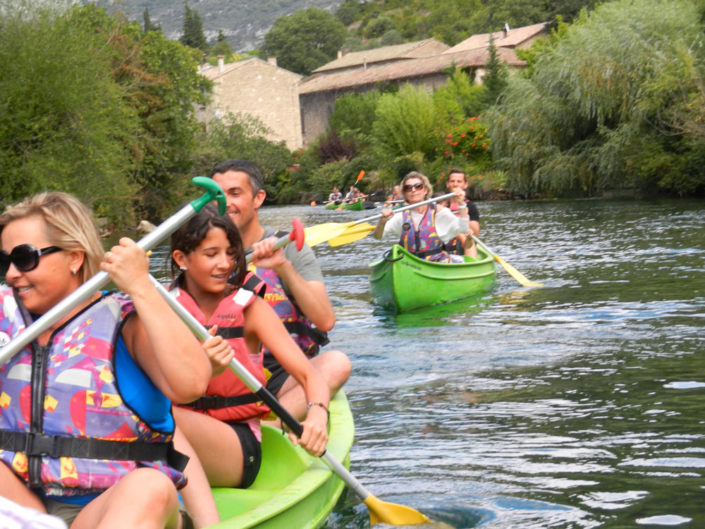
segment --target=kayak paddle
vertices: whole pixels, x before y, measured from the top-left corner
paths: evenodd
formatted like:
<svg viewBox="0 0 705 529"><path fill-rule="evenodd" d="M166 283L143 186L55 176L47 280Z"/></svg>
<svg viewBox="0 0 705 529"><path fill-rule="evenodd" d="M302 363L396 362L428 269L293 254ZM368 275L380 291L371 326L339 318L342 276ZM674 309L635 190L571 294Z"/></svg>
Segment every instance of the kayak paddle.
<svg viewBox="0 0 705 529"><path fill-rule="evenodd" d="M523 286L528 287L534 287L543 286L543 283L530 281L522 274L511 265L491 250L473 234L470 235L477 245L479 246L491 256L516 280Z"/></svg>
<svg viewBox="0 0 705 529"><path fill-rule="evenodd" d="M383 214L379 214L353 222L343 223L329 223L311 227L306 229L306 242L312 246L328 241L331 246L338 246L359 240L374 230L375 226L366 223L382 218ZM394 214L425 205L454 197L456 193L450 193L394 210Z"/></svg>
<svg viewBox="0 0 705 529"><path fill-rule="evenodd" d="M333 456L326 451L320 457L362 500L369 508L371 524L384 523L392 525L408 525L424 523L430 521L425 515L409 507L381 501L366 490L360 482ZM299 437L303 434L303 427L257 379L234 358L227 367L262 401ZM152 282L158 291L171 307L200 340L204 341L211 337L205 327L191 314L154 278L150 276ZM293 241L289 235L279 239L275 245L282 243L280 247Z"/></svg>
<svg viewBox="0 0 705 529"><path fill-rule="evenodd" d="M65 315L90 297L93 293L109 283L110 279L108 272L99 272L52 308L0 349L0 365L8 361L13 355L22 350L53 324L58 321ZM218 201L220 215L225 214L226 202L225 195L217 183L210 178L198 176L192 179L193 183L203 188L207 191L199 198L191 202L139 241L137 245L144 250L148 250L173 233L185 222L191 218L206 204L214 200Z"/></svg>

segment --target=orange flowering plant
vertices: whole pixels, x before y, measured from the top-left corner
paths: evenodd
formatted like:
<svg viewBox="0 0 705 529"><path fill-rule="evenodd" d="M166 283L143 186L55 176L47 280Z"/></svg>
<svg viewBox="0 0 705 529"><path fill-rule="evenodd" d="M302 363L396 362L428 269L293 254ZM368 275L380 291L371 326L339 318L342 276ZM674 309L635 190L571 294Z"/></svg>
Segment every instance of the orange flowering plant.
<svg viewBox="0 0 705 529"><path fill-rule="evenodd" d="M444 140L444 144L443 157L447 160L463 158L477 166L482 167L489 165L491 161L490 146L490 139L487 134L487 126L477 117L472 117L452 127Z"/></svg>

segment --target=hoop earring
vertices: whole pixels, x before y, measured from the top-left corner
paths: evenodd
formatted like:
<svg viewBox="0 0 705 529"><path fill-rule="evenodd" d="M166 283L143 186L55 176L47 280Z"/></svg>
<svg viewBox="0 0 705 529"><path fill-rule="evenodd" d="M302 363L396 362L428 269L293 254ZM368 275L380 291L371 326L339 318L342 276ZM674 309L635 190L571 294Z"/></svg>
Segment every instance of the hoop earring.
<svg viewBox="0 0 705 529"><path fill-rule="evenodd" d="M188 269L188 268L184 266L180 266L179 269L182 271L187 271Z"/></svg>

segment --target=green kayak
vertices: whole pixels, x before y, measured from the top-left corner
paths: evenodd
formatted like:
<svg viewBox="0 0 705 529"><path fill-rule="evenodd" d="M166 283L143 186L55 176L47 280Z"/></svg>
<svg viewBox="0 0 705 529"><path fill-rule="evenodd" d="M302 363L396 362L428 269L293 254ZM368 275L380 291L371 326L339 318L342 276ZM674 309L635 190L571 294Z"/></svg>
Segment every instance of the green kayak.
<svg viewBox="0 0 705 529"><path fill-rule="evenodd" d="M331 202L330 202L325 205L325 209L330 210L338 209L337 208L341 206L342 201L333 201Z"/></svg>
<svg viewBox="0 0 705 529"><path fill-rule="evenodd" d="M347 210L359 211L363 211L364 207L364 203L363 200L358 200L357 202L351 203L345 203L343 207Z"/></svg>
<svg viewBox="0 0 705 529"><path fill-rule="evenodd" d="M495 266L492 257L478 248L478 260L467 257L465 264L453 264L430 262L418 258L398 245L394 245L385 255L383 259L369 265L371 270L370 283L372 294L378 304L394 308L399 312L460 299L490 289L495 279Z"/></svg>
<svg viewBox="0 0 705 529"><path fill-rule="evenodd" d="M329 469L324 462L309 455L299 447L294 447L282 432L264 423L262 427L262 443L263 461L258 475L252 486L247 489L233 489L215 488L213 492L222 522L212 527L220 528L241 529L254 527L292 529L315 528L322 524L334 506L345 486L342 480ZM339 391L330 404L329 441L326 449L349 469L349 453L353 442L354 432L353 420L347 399L343 392Z"/></svg>

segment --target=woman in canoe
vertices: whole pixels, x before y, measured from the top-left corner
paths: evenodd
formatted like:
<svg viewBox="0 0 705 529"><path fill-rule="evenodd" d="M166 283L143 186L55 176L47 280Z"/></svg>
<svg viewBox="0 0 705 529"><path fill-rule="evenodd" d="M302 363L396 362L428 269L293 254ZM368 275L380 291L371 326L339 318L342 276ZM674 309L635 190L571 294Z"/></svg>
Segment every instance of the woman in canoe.
<svg viewBox="0 0 705 529"><path fill-rule="evenodd" d="M381 212L382 216L373 233L376 240L390 234L400 237L399 245L420 258L434 262L459 263L465 262L462 256L449 254L443 245L458 235L469 232L469 225L467 207L460 208L458 218L446 208L438 210L433 203L405 211L396 216L391 208L384 208ZM432 195L433 189L427 177L417 172L411 172L405 176L400 185L405 201L410 205L424 201ZM459 196L464 193L460 188L453 191Z"/></svg>
<svg viewBox="0 0 705 529"><path fill-rule="evenodd" d="M326 445L329 395L328 387L292 339L274 311L262 298L265 285L257 276L247 272L241 239L235 226L229 216L221 216L210 204L172 235L172 271L176 277L173 287L175 297L204 325L212 325L211 332L221 345L207 350L214 364L219 366L203 396L186 406L175 408L176 421L198 455L211 487L249 487L256 478L261 463L260 434L260 420L270 412L226 366L233 356L264 385L265 381L261 343L270 349L279 362L303 387L309 404L302 437L298 440L291 434L292 442L299 443L310 453L317 456L323 453ZM253 245L255 264L261 242ZM191 498L184 497L187 507L192 510Z"/></svg>
<svg viewBox="0 0 705 529"><path fill-rule="evenodd" d="M203 348L150 283L148 257L132 240L124 238L103 257L101 243L90 213L77 199L62 193L44 193L10 207L0 217L0 275L5 275L10 288L0 289L0 346L6 343L78 288L102 268L131 299L117 294L97 293L71 311L3 365L0 374L0 496L29 507L58 516L75 528L93 528L107 524L125 527L179 527L178 491L186 482L182 470L186 462L173 448L174 424L170 402L188 403L205 391L213 369Z"/></svg>

